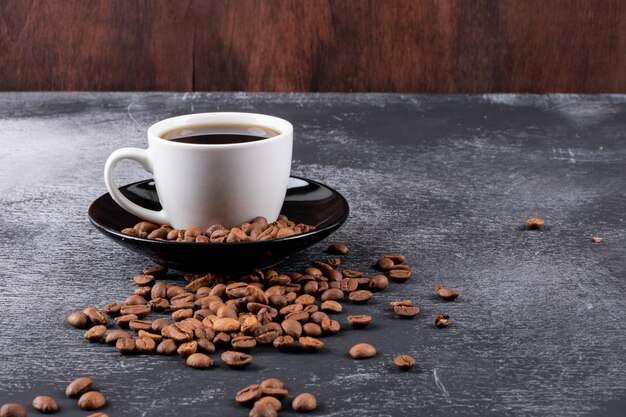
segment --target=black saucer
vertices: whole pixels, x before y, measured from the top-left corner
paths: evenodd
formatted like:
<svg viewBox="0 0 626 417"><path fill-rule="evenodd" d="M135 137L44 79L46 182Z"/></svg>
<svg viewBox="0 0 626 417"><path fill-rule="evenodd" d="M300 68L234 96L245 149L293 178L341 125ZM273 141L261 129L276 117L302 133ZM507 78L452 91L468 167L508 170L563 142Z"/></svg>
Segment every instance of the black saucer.
<svg viewBox="0 0 626 417"><path fill-rule="evenodd" d="M297 223L303 223L317 226L314 231L288 237L258 242L226 243L195 243L152 240L125 235L120 232L123 228L130 227L141 220L118 206L107 193L95 200L91 205L88 212L92 224L103 234L134 251L150 257L154 262L180 271L203 272L211 271L220 272L242 272L257 267L261 268L276 264L290 255L314 244L325 238L340 227L348 219L349 207L346 199L333 189L315 181L296 177L290 177L285 201L281 212ZM153 210L161 210L153 180L146 180L120 187L120 191L133 202Z"/></svg>

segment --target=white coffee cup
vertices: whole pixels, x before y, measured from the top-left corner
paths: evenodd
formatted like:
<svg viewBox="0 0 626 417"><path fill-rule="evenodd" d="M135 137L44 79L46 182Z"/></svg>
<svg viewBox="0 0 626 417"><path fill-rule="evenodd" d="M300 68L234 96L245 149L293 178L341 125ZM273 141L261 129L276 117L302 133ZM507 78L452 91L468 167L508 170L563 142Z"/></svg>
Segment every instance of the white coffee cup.
<svg viewBox="0 0 626 417"><path fill-rule="evenodd" d="M121 148L113 152L106 161L104 172L105 183L111 196L122 208L143 219L160 224L168 224L177 229L183 229L193 226L207 227L217 223L230 227L250 221L257 216L263 216L270 222L277 220L285 198L291 165L293 137L293 126L285 120L273 116L251 113L218 112L184 115L159 121L148 129L148 149ZM279 133L275 136L248 142L228 144L197 144L177 142L163 139L163 135L176 129L210 124L223 125L250 125L268 128ZM130 159L138 162L153 175L162 210L158 211L147 209L128 200L118 189L113 178L113 172L116 165L121 159Z"/></svg>

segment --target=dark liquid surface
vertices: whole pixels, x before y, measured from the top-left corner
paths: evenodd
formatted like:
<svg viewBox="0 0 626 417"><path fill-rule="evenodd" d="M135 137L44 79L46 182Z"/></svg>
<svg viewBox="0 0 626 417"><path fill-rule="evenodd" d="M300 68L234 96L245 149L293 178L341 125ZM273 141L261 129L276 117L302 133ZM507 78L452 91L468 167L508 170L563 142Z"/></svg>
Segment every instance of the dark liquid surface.
<svg viewBox="0 0 626 417"><path fill-rule="evenodd" d="M163 139L181 143L213 145L243 143L261 140L276 136L280 133L265 127L250 125L199 125L197 126L189 126L167 132L161 136Z"/></svg>

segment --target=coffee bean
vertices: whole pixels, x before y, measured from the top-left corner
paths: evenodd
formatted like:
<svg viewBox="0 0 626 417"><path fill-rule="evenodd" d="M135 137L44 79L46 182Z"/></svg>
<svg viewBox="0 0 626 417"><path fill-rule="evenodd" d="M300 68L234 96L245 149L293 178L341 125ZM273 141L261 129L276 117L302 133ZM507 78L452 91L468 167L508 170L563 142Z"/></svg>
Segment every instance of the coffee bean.
<svg viewBox="0 0 626 417"><path fill-rule="evenodd" d="M413 302L411 300L405 299L407 300L403 300L390 302L390 305L392 308L398 306L413 306Z"/></svg>
<svg viewBox="0 0 626 417"><path fill-rule="evenodd" d="M324 343L321 341L315 338L307 336L303 336L305 337L300 337L298 340L302 348L306 351L312 352L316 352L324 348Z"/></svg>
<svg viewBox="0 0 626 417"><path fill-rule="evenodd" d="M57 402L52 398L48 396L38 396L32 400L32 404L33 408L42 413L48 414L49 413L53 413L57 412L59 408Z"/></svg>
<svg viewBox="0 0 626 417"><path fill-rule="evenodd" d="M101 311L94 307L88 307L83 310L83 312L89 319L92 325L105 325L109 322L107 318Z"/></svg>
<svg viewBox="0 0 626 417"><path fill-rule="evenodd" d="M387 257L382 256L384 257L379 258L375 264L375 268L382 271L387 271L391 269L394 265L395 264L393 260Z"/></svg>
<svg viewBox="0 0 626 417"><path fill-rule="evenodd" d="M187 365L193 368L202 369L206 369L210 368L213 364L212 359L208 356L202 353L193 353L187 357L186 362Z"/></svg>
<svg viewBox="0 0 626 417"><path fill-rule="evenodd" d="M151 293L151 299L156 299L161 298L165 299L167 296L167 286L165 283L161 282L157 282L152 286Z"/></svg>
<svg viewBox="0 0 626 417"><path fill-rule="evenodd" d="M165 310L169 307L169 303L167 299L163 298L154 298L150 300L149 305L150 305L152 310L160 312Z"/></svg>
<svg viewBox="0 0 626 417"><path fill-rule="evenodd" d="M65 392L67 397L74 398L79 396L91 390L93 386L93 379L86 377L80 377L71 382L67 387Z"/></svg>
<svg viewBox="0 0 626 417"><path fill-rule="evenodd" d="M234 368L238 368L243 367L251 363L253 358L249 355L241 352L231 351L226 351L222 353L221 358L224 363L230 367Z"/></svg>
<svg viewBox="0 0 626 417"><path fill-rule="evenodd" d="M354 328L361 328L366 326L370 323L372 319L371 316L367 315L349 315L347 318L348 323Z"/></svg>
<svg viewBox="0 0 626 417"><path fill-rule="evenodd" d="M367 343L360 343L353 346L352 347L349 352L351 357L355 359L363 359L370 358L376 355L377 351L373 346Z"/></svg>
<svg viewBox="0 0 626 417"><path fill-rule="evenodd" d="M404 282L408 281L411 277L411 275L412 275L410 270L397 269L393 269L388 271L389 278L396 282Z"/></svg>
<svg viewBox="0 0 626 417"><path fill-rule="evenodd" d="M328 301L323 302L320 307L321 310L327 312L336 313L340 313L344 310L341 304L337 302L332 300L328 300Z"/></svg>
<svg viewBox="0 0 626 417"><path fill-rule="evenodd" d="M270 396L266 396L261 398L255 402L254 403L253 408L255 408L261 405L266 405L272 408L277 412L281 410L282 408L282 404L280 400L275 397Z"/></svg>
<svg viewBox="0 0 626 417"><path fill-rule="evenodd" d="M134 339L130 338L122 338L117 340L115 344L116 350L120 352L122 354L130 354L135 352L136 345L136 341Z"/></svg>
<svg viewBox="0 0 626 417"><path fill-rule="evenodd" d="M167 355L171 355L175 352L177 351L177 346L175 342L171 339L163 339L159 344L156 349L157 354Z"/></svg>
<svg viewBox="0 0 626 417"><path fill-rule="evenodd" d="M87 330L84 334L84 338L91 342L95 342L101 340L104 336L106 332L106 326L102 325L96 325Z"/></svg>
<svg viewBox="0 0 626 417"><path fill-rule="evenodd" d="M97 412L92 414L91 414L85 417L110 417L105 413L101 412Z"/></svg>
<svg viewBox="0 0 626 417"><path fill-rule="evenodd" d="M309 393L302 393L294 398L292 405L293 410L297 412L304 413L314 411L317 407L317 401L315 396Z"/></svg>
<svg viewBox="0 0 626 417"><path fill-rule="evenodd" d="M20 404L12 403L8 403L3 405L0 409L0 417L27 417L27 409Z"/></svg>
<svg viewBox="0 0 626 417"><path fill-rule="evenodd" d="M329 318L326 318L322 320L321 324L321 328L325 334L330 335L336 334L340 331L341 327L340 323L336 320L333 320ZM308 333L307 333L307 335L313 335Z"/></svg>
<svg viewBox="0 0 626 417"><path fill-rule="evenodd" d="M303 325L303 334L307 336L316 337L320 337L322 334L322 329L318 324L312 323L307 323Z"/></svg>
<svg viewBox="0 0 626 417"><path fill-rule="evenodd" d="M284 335L286 336L278 336L278 337L274 339L272 343L275 348L280 351L286 351L292 349L295 344L295 340L292 336L288 335Z"/></svg>
<svg viewBox="0 0 626 417"><path fill-rule="evenodd" d="M178 310L177 310L172 313L172 319L176 321L181 321L185 319L190 318L193 316L193 308L186 308Z"/></svg>
<svg viewBox="0 0 626 417"><path fill-rule="evenodd" d="M459 293L453 289L447 288L439 284L438 283L435 287L435 291L437 296L442 299L447 301L451 301L456 299L459 295Z"/></svg>
<svg viewBox="0 0 626 417"><path fill-rule="evenodd" d="M544 219L540 218L530 218L525 221L526 228L530 230L535 230L540 229L544 226L545 222Z"/></svg>
<svg viewBox="0 0 626 417"><path fill-rule="evenodd" d="M341 291L351 293L349 292L356 291L358 287L358 282L357 278L343 278L340 283L340 287L339 287Z"/></svg>
<svg viewBox="0 0 626 417"><path fill-rule="evenodd" d="M369 286L370 290L375 291L381 291L385 290L388 286L389 282L387 277L384 275L375 275L370 281Z"/></svg>
<svg viewBox="0 0 626 417"><path fill-rule="evenodd" d="M147 320L131 320L129 323L129 328L132 330L136 331L143 330L147 331L151 330L152 326L152 322L151 322Z"/></svg>
<svg viewBox="0 0 626 417"><path fill-rule="evenodd" d="M164 266L156 265L158 266L147 267L143 269L143 274L146 275L152 275L156 277L161 277L165 275L168 271L168 268Z"/></svg>
<svg viewBox="0 0 626 417"><path fill-rule="evenodd" d="M394 358L394 364L402 371L406 371L410 370L414 366L416 362L414 358L408 355L399 355Z"/></svg>
<svg viewBox="0 0 626 417"><path fill-rule="evenodd" d="M151 352L155 349L156 345L156 343L152 338L146 337L139 337L135 342L135 350L141 353L147 353Z"/></svg>
<svg viewBox="0 0 626 417"><path fill-rule="evenodd" d="M341 264L341 259L337 257L329 257L331 258L327 258L324 262L325 264L334 269L339 267Z"/></svg>
<svg viewBox="0 0 626 417"><path fill-rule="evenodd" d="M138 320L138 316L137 316L133 314L128 314L126 315L120 316L114 319L116 324L120 327L124 328L128 328L130 322L134 320Z"/></svg>
<svg viewBox="0 0 626 417"><path fill-rule="evenodd" d="M121 311L120 311L122 315L133 314L141 318L145 316L150 313L151 309L149 305L126 305L122 306Z"/></svg>
<svg viewBox="0 0 626 417"><path fill-rule="evenodd" d="M101 392L97 391L91 391L84 394L80 397L78 401L78 405L81 409L86 410L96 410L105 406L106 404L106 400L104 396Z"/></svg>
<svg viewBox="0 0 626 417"><path fill-rule="evenodd" d="M356 290L358 291L351 292L349 296L350 301L354 302L356 304L361 304L365 303L371 299L373 295L371 291L365 290Z"/></svg>
<svg viewBox="0 0 626 417"><path fill-rule="evenodd" d="M415 306L398 305L393 307L393 310L396 315L402 318L410 318L415 316L419 314L421 310L420 309L419 307Z"/></svg>
<svg viewBox="0 0 626 417"><path fill-rule="evenodd" d="M282 400L288 396L289 392L285 388L281 387L275 387L263 386L262 384L262 394L265 396L271 396L276 398L280 400Z"/></svg>
<svg viewBox="0 0 626 417"><path fill-rule="evenodd" d="M183 357L187 357L196 352L198 348L198 345L196 341L190 341L180 345L177 349L177 352L179 356Z"/></svg>
<svg viewBox="0 0 626 417"><path fill-rule="evenodd" d="M344 255L348 253L349 252L349 248L345 245L341 243L333 243L327 248L327 252L334 254Z"/></svg>
<svg viewBox="0 0 626 417"><path fill-rule="evenodd" d="M321 325L321 324L324 319L329 318L328 314L325 313L321 311L319 311L312 313L310 316L310 320L315 323Z"/></svg>
<svg viewBox="0 0 626 417"><path fill-rule="evenodd" d="M445 314L441 314L436 316L435 321L435 326L438 328L443 328L448 327L450 318L449 315Z"/></svg>
<svg viewBox="0 0 626 417"><path fill-rule="evenodd" d="M122 330L115 330L107 334L105 339L105 343L111 345L115 345L118 340L124 338L132 338L132 335L126 331Z"/></svg>
<svg viewBox="0 0 626 417"><path fill-rule="evenodd" d="M147 303L146 299L141 296L134 294L126 298L125 302L124 300L124 305L146 305ZM121 309L120 307L120 311L121 313Z"/></svg>
<svg viewBox="0 0 626 417"><path fill-rule="evenodd" d="M109 303L105 305L103 309L106 314L111 317L119 315L122 305L118 303Z"/></svg>
<svg viewBox="0 0 626 417"><path fill-rule="evenodd" d="M341 271L343 277L352 278L358 278L363 277L363 272L354 270L345 269Z"/></svg>
<svg viewBox="0 0 626 417"><path fill-rule="evenodd" d="M291 336L295 339L299 338L302 334L302 325L299 321L292 319L288 319L281 322L281 326L283 329L285 334Z"/></svg>
<svg viewBox="0 0 626 417"><path fill-rule="evenodd" d="M76 311L72 313L67 317L67 322L72 326L79 329L83 329L89 327L90 323L90 319L86 314L81 311Z"/></svg>
<svg viewBox="0 0 626 417"><path fill-rule="evenodd" d="M258 327L254 332L255 337L257 342L261 344L269 344L273 342L278 336L282 335L282 327L278 323L272 322L265 325Z"/></svg>
<svg viewBox="0 0 626 417"><path fill-rule="evenodd" d="M271 405L264 403L258 405L254 405L249 413L249 417L275 417L278 415L276 409Z"/></svg>
<svg viewBox="0 0 626 417"><path fill-rule="evenodd" d="M139 232L132 228L125 228L121 230L121 234L122 233L129 236L137 237L139 236Z"/></svg>
<svg viewBox="0 0 626 417"><path fill-rule="evenodd" d="M213 330L220 332L236 332L240 330L241 323L236 318L231 318L225 317L227 318L219 318L213 322Z"/></svg>
<svg viewBox="0 0 626 417"><path fill-rule="evenodd" d="M151 286L154 282L156 278L154 275L138 274L139 275L135 275L133 279L135 283L136 284L140 286Z"/></svg>
<svg viewBox="0 0 626 417"><path fill-rule="evenodd" d="M134 225L134 229L139 232L149 233L154 230L160 227L160 226L154 223L146 221L142 221Z"/></svg>
<svg viewBox="0 0 626 417"><path fill-rule="evenodd" d="M254 348L257 343L254 337L243 335L239 336L231 338L231 344L233 348L238 351L248 351Z"/></svg>
<svg viewBox="0 0 626 417"><path fill-rule="evenodd" d="M604 242L604 238L602 237L593 237L591 238L594 243L602 243Z"/></svg>
<svg viewBox="0 0 626 417"><path fill-rule="evenodd" d="M260 383L261 388L284 388L284 383L280 380L277 378L275 378L271 377L273 378L268 378L264 380Z"/></svg>
<svg viewBox="0 0 626 417"><path fill-rule="evenodd" d="M239 404L245 405L249 405L254 403L261 398L262 393L262 389L260 384L253 384L248 386L237 392L235 399Z"/></svg>

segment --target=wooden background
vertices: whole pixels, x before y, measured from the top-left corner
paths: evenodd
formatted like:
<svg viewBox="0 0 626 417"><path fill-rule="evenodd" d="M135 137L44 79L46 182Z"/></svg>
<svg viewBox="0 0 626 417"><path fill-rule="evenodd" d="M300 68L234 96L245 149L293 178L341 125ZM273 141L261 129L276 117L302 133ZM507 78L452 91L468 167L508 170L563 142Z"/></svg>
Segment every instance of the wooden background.
<svg viewBox="0 0 626 417"><path fill-rule="evenodd" d="M173 90L326 91L451 92L626 92L626 1L614 0L385 0L174 0L0 0L0 90Z"/></svg>

